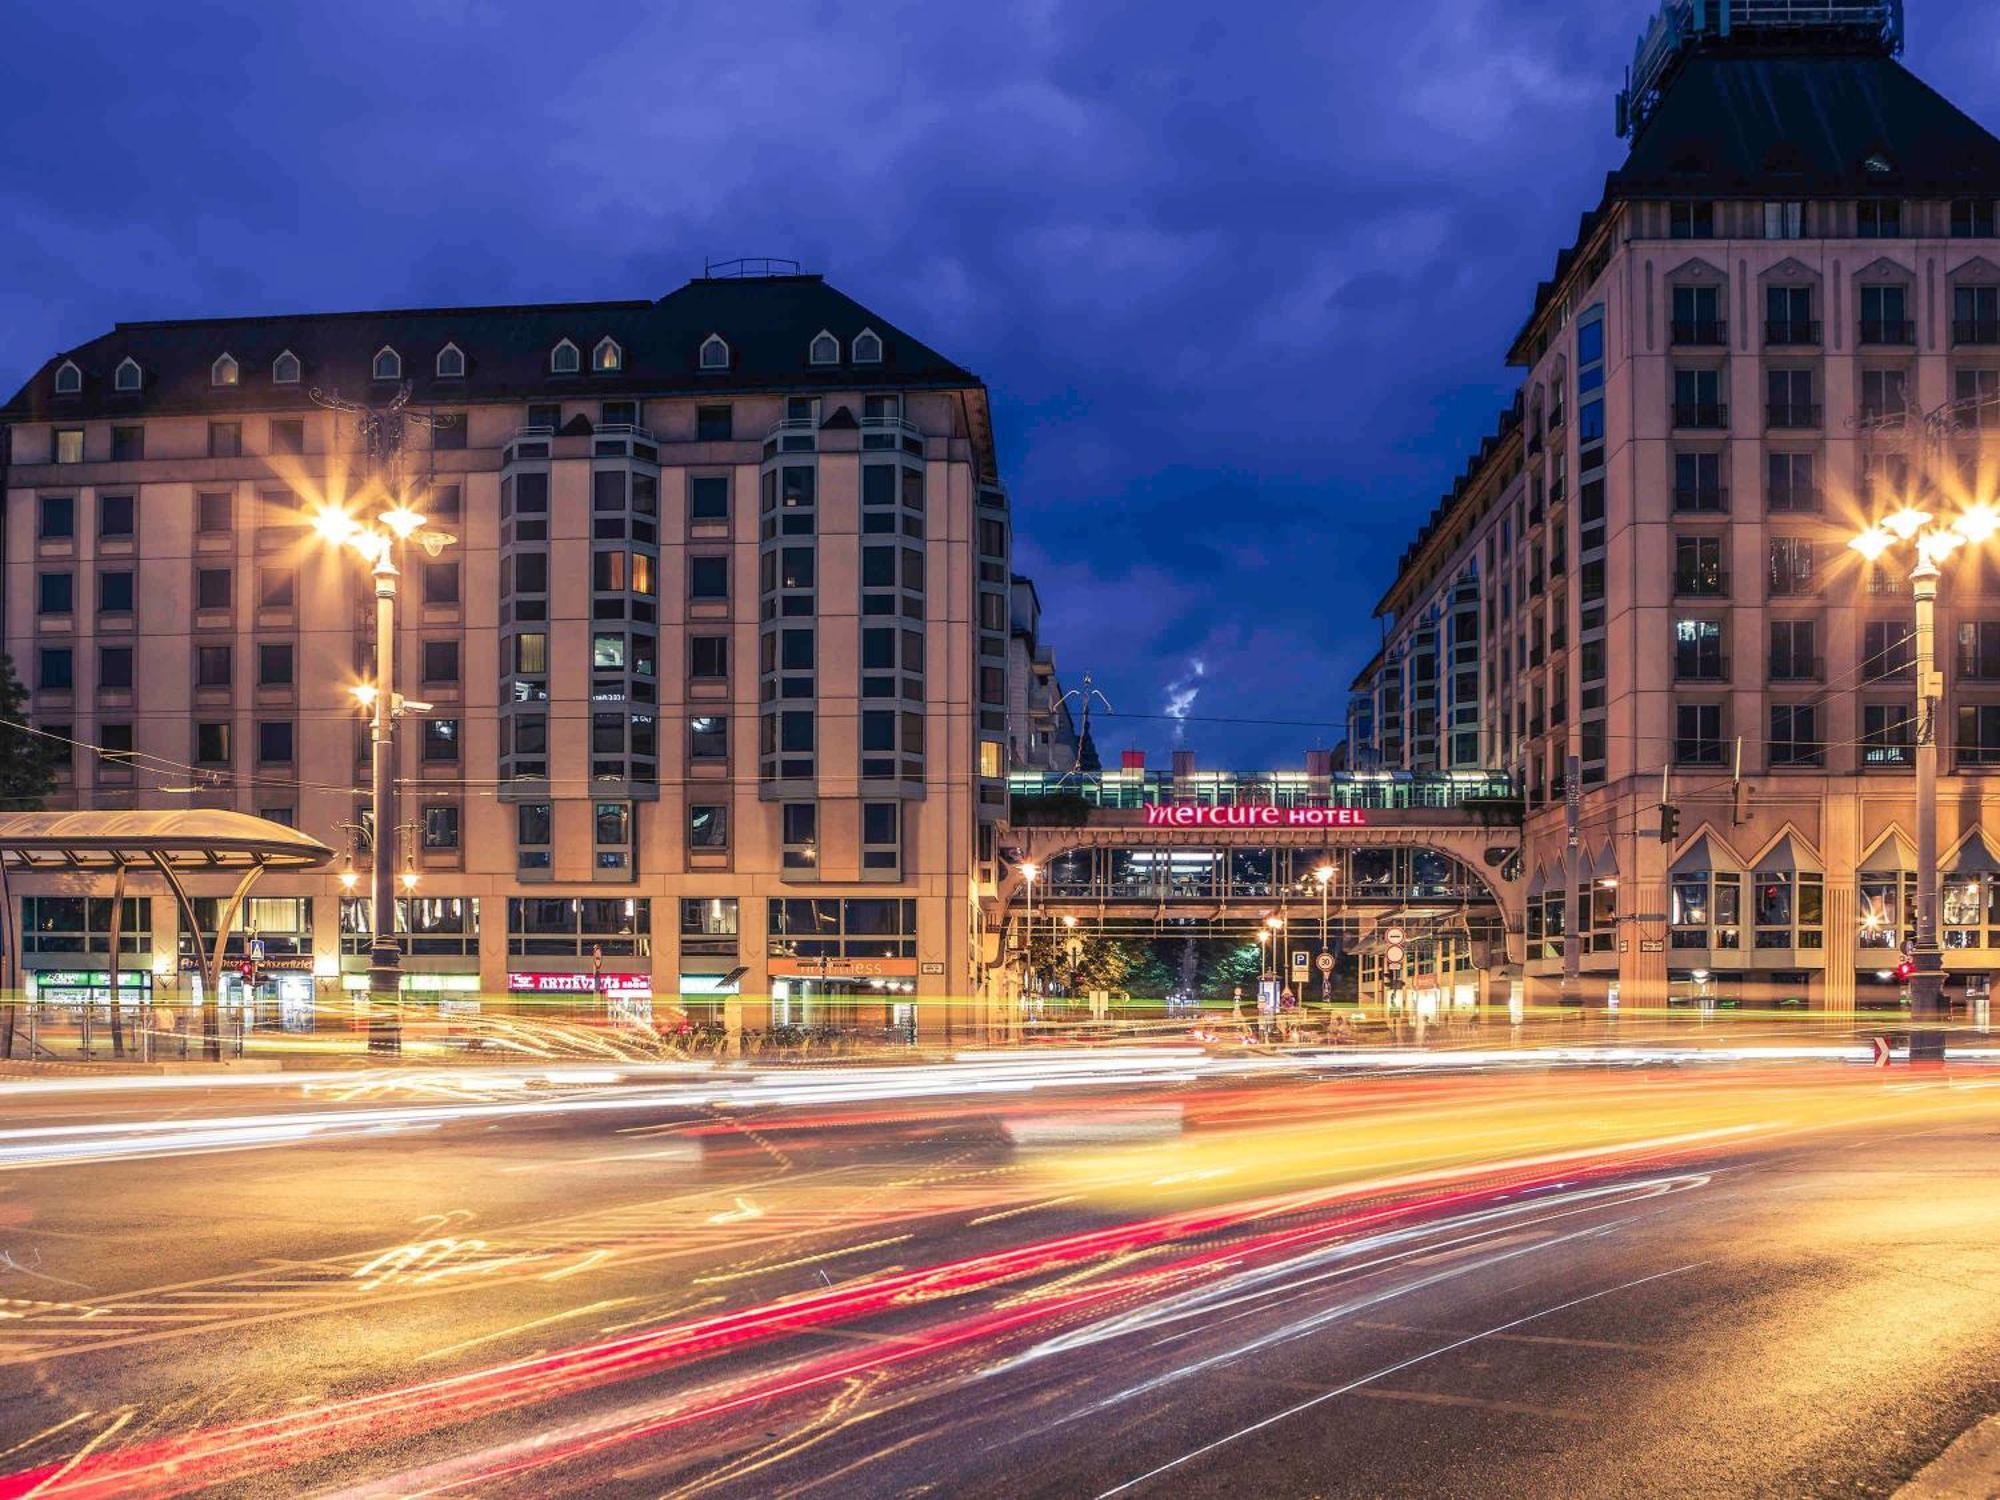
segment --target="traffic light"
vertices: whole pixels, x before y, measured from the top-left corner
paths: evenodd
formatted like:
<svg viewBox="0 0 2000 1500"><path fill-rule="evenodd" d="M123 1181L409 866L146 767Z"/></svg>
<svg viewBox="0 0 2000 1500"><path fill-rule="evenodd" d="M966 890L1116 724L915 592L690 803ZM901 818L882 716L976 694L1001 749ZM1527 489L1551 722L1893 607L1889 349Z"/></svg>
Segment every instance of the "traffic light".
<svg viewBox="0 0 2000 1500"><path fill-rule="evenodd" d="M1913 961L1905 957L1895 966L1894 973L1895 979L1899 982L1906 982L1913 976L1915 969Z"/></svg>
<svg viewBox="0 0 2000 1500"><path fill-rule="evenodd" d="M1670 845L1676 842L1679 818L1679 809L1671 803L1662 802L1659 806L1659 839L1664 844Z"/></svg>

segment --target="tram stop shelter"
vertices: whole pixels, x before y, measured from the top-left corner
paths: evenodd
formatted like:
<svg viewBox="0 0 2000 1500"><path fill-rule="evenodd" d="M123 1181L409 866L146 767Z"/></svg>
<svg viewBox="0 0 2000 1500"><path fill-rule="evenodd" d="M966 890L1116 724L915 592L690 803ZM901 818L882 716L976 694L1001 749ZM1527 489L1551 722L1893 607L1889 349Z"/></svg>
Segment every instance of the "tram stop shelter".
<svg viewBox="0 0 2000 1500"><path fill-rule="evenodd" d="M19 909L12 894L11 877L20 874L74 876L92 882L111 878L110 963L112 992L116 995L120 921L129 876L157 874L174 896L200 960L204 1057L220 1059L218 988L228 936L256 880L266 871L319 868L334 859L333 849L285 824L233 811L191 808L171 810L0 812L0 899L5 901L0 933L5 943L9 994L0 1017L0 1057L10 1055L20 954ZM234 877L233 890L221 906L213 934L203 934L188 887L190 878Z"/></svg>

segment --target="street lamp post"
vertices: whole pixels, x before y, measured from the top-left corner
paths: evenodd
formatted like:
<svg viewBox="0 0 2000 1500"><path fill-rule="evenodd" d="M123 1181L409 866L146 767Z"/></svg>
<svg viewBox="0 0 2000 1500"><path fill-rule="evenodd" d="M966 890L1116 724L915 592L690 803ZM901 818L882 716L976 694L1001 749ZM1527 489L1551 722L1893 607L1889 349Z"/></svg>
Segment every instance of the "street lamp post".
<svg viewBox="0 0 2000 1500"><path fill-rule="evenodd" d="M1914 604L1916 694L1915 809L1918 880L1910 988L1912 1029L1910 1056L1912 1061L1942 1061L1945 1051L1942 953L1938 943L1937 714L1943 683L1935 661L1935 609L1940 571L1937 563L1962 545L1981 543L2000 529L2000 513L1983 504L1973 504L1948 523L1908 505L1853 537L1849 545L1871 562L1898 545L1912 546L1916 560L1909 574Z"/></svg>
<svg viewBox="0 0 2000 1500"><path fill-rule="evenodd" d="M1330 887L1335 871L1331 863L1322 863L1312 871L1319 890L1320 904L1319 955L1328 954L1329 903ZM1321 961L1322 994L1323 1002L1330 1008L1332 1002L1332 966Z"/></svg>
<svg viewBox="0 0 2000 1500"><path fill-rule="evenodd" d="M369 1051L387 1054L400 1053L401 950L394 919L399 844L402 833L395 797L395 720L407 710L425 711L430 706L405 699L395 691L398 585L397 551L414 536L433 557L455 538L424 528L426 518L398 500L370 526L336 505L323 508L314 526L327 541L352 548L371 565L375 600L375 680L349 690L371 716L371 799L374 849L371 876L372 933L369 962Z"/></svg>
<svg viewBox="0 0 2000 1500"><path fill-rule="evenodd" d="M1034 932L1034 906L1035 884L1041 870L1034 862L1026 862L1019 867L1026 885L1026 907L1024 945L1024 981L1023 1010L1025 1015L1035 984L1035 964L1033 948Z"/></svg>

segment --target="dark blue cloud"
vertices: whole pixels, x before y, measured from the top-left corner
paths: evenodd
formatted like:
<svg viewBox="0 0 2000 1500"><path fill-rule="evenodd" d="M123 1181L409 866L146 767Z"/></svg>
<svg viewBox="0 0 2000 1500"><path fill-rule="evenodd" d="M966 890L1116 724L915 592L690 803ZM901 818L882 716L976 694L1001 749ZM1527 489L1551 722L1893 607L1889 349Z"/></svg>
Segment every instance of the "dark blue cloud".
<svg viewBox="0 0 2000 1500"><path fill-rule="evenodd" d="M704 256L795 255L988 379L1027 568L1037 574L1059 660L1072 678L1089 669L1123 711L1156 716L1193 689L1183 740L1211 762L1287 764L1337 735L1347 681L1378 639L1370 613L1402 548L1514 388L1501 357L1538 281L1619 156L1610 107L1647 0L1525 8L1509 0L1419 0L1404 6L1150 4L618 6L436 0L152 7L75 0L0 13L11 149L0 166L0 380L119 320L258 311L661 294L699 270ZM1912 0L1910 64L1974 115L2000 123L2000 59L1980 0ZM1175 742L1163 719L1106 722L1102 748Z"/></svg>

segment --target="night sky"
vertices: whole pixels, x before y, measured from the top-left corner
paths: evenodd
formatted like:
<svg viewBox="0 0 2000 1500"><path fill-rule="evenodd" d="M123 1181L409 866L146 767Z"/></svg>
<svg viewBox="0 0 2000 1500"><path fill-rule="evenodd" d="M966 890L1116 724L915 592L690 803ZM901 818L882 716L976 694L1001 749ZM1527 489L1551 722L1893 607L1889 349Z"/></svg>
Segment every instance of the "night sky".
<svg viewBox="0 0 2000 1500"><path fill-rule="evenodd" d="M1097 722L1100 749L1192 747L1208 765L1286 766L1339 737L1348 681L1380 638L1370 613L1406 543L1515 388L1504 347L1620 151L1611 106L1648 0L1415 0L1399 5L1016 4L502 4L467 0L163 6L15 1L0 18L9 147L0 176L0 380L11 390L49 355L126 319L655 296L700 273L704 257L791 256L986 379L1018 520L1017 567L1037 578L1058 663L1071 682L1089 670L1124 716ZM1909 0L1910 66L1979 119L2000 126L2000 28L1988 0Z"/></svg>

